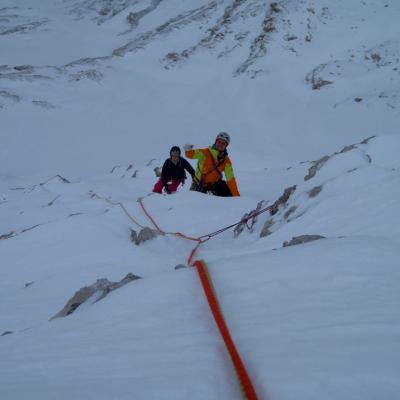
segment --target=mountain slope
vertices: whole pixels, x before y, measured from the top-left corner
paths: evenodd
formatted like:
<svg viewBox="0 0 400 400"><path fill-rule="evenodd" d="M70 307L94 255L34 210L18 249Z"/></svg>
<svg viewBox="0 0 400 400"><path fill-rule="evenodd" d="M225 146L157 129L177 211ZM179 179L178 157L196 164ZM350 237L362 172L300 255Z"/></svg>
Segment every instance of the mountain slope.
<svg viewBox="0 0 400 400"><path fill-rule="evenodd" d="M397 2L354 1L348 2L275 2L253 1L123 2L83 1L45 2L39 7L28 1L21 1L17 9L1 8L9 29L18 25L8 15L12 13L33 22L47 18L47 25L25 34L18 31L1 36L1 51L4 56L0 68L0 110L4 127L1 138L6 145L2 150L2 171L25 175L27 170L44 175L49 169L62 174L102 173L116 164L143 163L154 157L162 157L168 149L158 137L168 137L168 144L182 144L189 140L205 146L219 130L227 130L233 137L232 154L241 151L250 162L265 160L266 166L315 159L324 153L373 135L394 134L398 115L398 53ZM126 33L132 19L136 22L132 30Z"/></svg>
<svg viewBox="0 0 400 400"><path fill-rule="evenodd" d="M255 194L234 199L216 198L182 190L174 196L151 196L143 199L147 209L165 231L180 231L192 236L203 235L234 222L258 200L257 183L265 181L263 192L270 204L288 177L297 189L274 216L261 215L252 232L244 231L235 239L230 230L200 246L199 254L208 264L223 311L261 398L306 399L329 398L393 398L399 389L397 374L399 365L398 274L397 262L400 231L395 222L400 217L399 190L398 135L373 139L324 158L323 162L302 164L263 173L260 169L257 179L243 175L242 179ZM143 225L150 223L133 199L144 194L153 180L151 166L139 168L133 179L118 167L109 175L90 180L67 183L57 177L25 189L10 178L2 181L3 200L0 208L3 228L15 233L0 241L3 263L1 274L2 311L1 328L7 334L1 338L2 356L0 363L2 397L20 399L32 393L41 398L116 398L160 399L179 398L235 399L241 396L232 367L210 314L195 269L174 269L177 264L184 264L194 243L173 237L161 237L137 247L129 241L130 229L138 229L123 211L92 194L112 196L113 201L123 201L130 215ZM97 302L88 300L71 315L48 322L76 291L102 277L117 281L129 272L142 277ZM282 247L284 241L305 233L322 235L325 239L292 247ZM271 231L265 236L264 223Z"/></svg>
<svg viewBox="0 0 400 400"><path fill-rule="evenodd" d="M236 222L258 205L273 205L273 213L261 213L252 227L226 231L199 246L197 257L206 260L227 323L261 399L395 399L400 390L399 305L400 174L398 122L399 5L393 0L334 1L178 0L42 0L3 1L0 10L0 256L0 397L12 400L31 398L50 399L236 399L243 398L232 365L209 310L195 269L186 265L194 243L172 235L158 236L137 246L132 240L142 227L153 227L136 200L140 198L162 229L199 238ZM162 166L171 146L189 143L202 147L211 144L220 130L231 133L230 153L241 197L219 198L189 191L189 181L172 196L149 195L156 180L155 168ZM130 273L140 277L118 288L114 286ZM68 316L55 318L69 304ZM104 277L112 286L104 289Z"/></svg>

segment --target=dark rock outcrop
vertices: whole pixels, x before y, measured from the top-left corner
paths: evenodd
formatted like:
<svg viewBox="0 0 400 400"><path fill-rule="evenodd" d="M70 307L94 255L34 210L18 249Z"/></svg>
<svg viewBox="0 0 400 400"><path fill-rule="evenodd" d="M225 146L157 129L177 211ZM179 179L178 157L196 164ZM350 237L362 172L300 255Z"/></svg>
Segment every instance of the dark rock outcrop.
<svg viewBox="0 0 400 400"><path fill-rule="evenodd" d="M49 319L50 321L56 318L63 317L71 314L79 307L90 299L92 299L94 303L99 301L103 299L111 292L135 280L140 279L140 277L135 275L129 272L120 282L112 282L105 278L98 279L95 283L89 286L86 286L78 290L74 295L67 303L62 310Z"/></svg>
<svg viewBox="0 0 400 400"><path fill-rule="evenodd" d="M131 233L130 238L131 242L136 244L137 245L152 239L156 237L159 233L157 231L148 227L144 227L146 228L141 229L138 235L136 231L132 229L131 228Z"/></svg>
<svg viewBox="0 0 400 400"><path fill-rule="evenodd" d="M316 186L309 191L307 192L309 197L311 198L315 197L322 191L323 185L318 185L320 186Z"/></svg>
<svg viewBox="0 0 400 400"><path fill-rule="evenodd" d="M295 245L302 244L321 239L323 239L326 237L319 235L303 235L294 237L289 241L284 241L283 243L283 247L286 247Z"/></svg>
<svg viewBox="0 0 400 400"><path fill-rule="evenodd" d="M296 189L296 185L294 185L285 189L283 195L278 198L272 206L270 210L270 214L273 215L277 213L279 209L279 207L286 204L290 197L295 191Z"/></svg>

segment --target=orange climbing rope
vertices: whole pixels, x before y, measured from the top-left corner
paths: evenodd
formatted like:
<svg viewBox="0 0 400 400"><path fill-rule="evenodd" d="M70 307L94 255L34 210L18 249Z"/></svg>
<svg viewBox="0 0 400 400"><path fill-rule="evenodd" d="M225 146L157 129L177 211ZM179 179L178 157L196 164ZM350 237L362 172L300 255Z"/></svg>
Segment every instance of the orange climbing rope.
<svg viewBox="0 0 400 400"><path fill-rule="evenodd" d="M159 233L163 235L173 235L177 236L193 241L199 241L202 239L200 238L196 238L188 236L180 232L166 232L161 229L152 217L147 211L145 207L144 206L142 198L139 198L138 201L143 211L148 218Z"/></svg>
<svg viewBox="0 0 400 400"><path fill-rule="evenodd" d="M248 374L231 336L220 307L217 298L212 282L205 263L199 260L193 261L196 252L200 245L215 236L242 223L247 224L249 220L264 212L269 211L272 206L267 207L261 210L252 213L238 222L216 231L209 234L198 237L194 237L188 236L180 232L166 232L161 229L154 219L148 212L144 206L143 201L140 197L138 201L143 211L148 218L159 233L163 235L174 235L189 240L197 242L190 254L187 263L196 268L211 311L229 354L233 364L246 400L257 400L258 398L250 378ZM140 224L131 216L122 203L118 202L113 202L94 193L91 193L92 196L106 201L111 205L120 207L135 224L143 228L143 225Z"/></svg>
<svg viewBox="0 0 400 400"><path fill-rule="evenodd" d="M144 212L160 234L173 234L191 240L197 241L196 245L192 250L188 259L188 265L194 266L197 271L211 311L232 361L244 395L246 400L257 400L258 398L250 378L233 341L218 302L215 290L214 290L211 278L207 270L206 264L202 261L197 260L193 262L193 259L197 250L200 245L214 236L242 222L237 223L208 235L205 235L198 238L189 237L181 233L169 233L162 230L148 212L144 206L142 199L138 199L139 202Z"/></svg>
<svg viewBox="0 0 400 400"><path fill-rule="evenodd" d="M211 279L204 261L195 261L194 265L198 273L210 308L225 344L234 366L244 394L247 400L257 400L257 395L249 376L238 352L229 331L225 321L214 290Z"/></svg>
<svg viewBox="0 0 400 400"><path fill-rule="evenodd" d="M213 237L222 233L242 223L247 225L248 221L265 212L271 210L272 205L264 208L256 212L252 212L245 218L243 218L239 221L226 227L220 229L214 232L198 237L191 237L186 235L179 232L166 232L161 229L146 209L143 203L143 199L139 197L138 201L143 211L148 218L159 233L163 235L173 235L197 242L196 246L193 249L188 257L187 264L193 266L192 262L195 254L200 245Z"/></svg>
<svg viewBox="0 0 400 400"><path fill-rule="evenodd" d="M119 206L122 210L128 217L131 221L139 227L143 229L145 227L144 226L135 220L132 216L127 210L123 203L119 202L116 202L112 201L109 199L99 195L96 193L92 191L90 191L89 194L91 198L96 198L102 200L106 202L112 206Z"/></svg>

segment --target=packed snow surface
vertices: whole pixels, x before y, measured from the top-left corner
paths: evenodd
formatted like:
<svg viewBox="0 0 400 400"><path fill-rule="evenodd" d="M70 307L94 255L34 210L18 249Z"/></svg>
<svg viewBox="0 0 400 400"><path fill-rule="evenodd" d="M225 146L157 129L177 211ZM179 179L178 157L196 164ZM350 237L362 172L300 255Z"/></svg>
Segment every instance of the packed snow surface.
<svg viewBox="0 0 400 400"><path fill-rule="evenodd" d="M188 266L188 257L196 243L173 235L160 235L138 246L130 240L132 230L153 226L137 202L139 198L162 230L198 237L240 221L244 213L254 210L261 200L264 207L274 204L288 186L297 186L275 215L260 214L252 227L235 237L232 228L200 245L196 258L205 260L227 323L260 399L301 400L395 400L400 394L400 161L399 108L400 6L397 1L348 0L326 1L208 1L1 0L0 13L0 398L9 400L152 399L242 399L242 393L231 362L211 314L195 268ZM229 151L241 197L221 198L190 191L190 179L173 195L151 194L156 178L154 169L162 166L171 146L192 143L197 147L211 146L219 130L231 133ZM103 300L98 292L65 317L52 319L77 291L103 278L117 283L129 273L142 277L108 294ZM321 235L319 240L291 246L282 245L302 235Z"/></svg>

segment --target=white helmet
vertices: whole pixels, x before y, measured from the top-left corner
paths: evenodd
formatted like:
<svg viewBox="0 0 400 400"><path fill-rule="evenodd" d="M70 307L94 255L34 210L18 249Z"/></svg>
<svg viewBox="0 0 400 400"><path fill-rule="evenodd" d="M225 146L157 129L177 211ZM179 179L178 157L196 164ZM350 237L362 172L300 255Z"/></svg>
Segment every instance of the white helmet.
<svg viewBox="0 0 400 400"><path fill-rule="evenodd" d="M227 144L227 146L230 142L230 135L228 133L224 132L221 132L217 135L216 140L219 139L225 141Z"/></svg>

